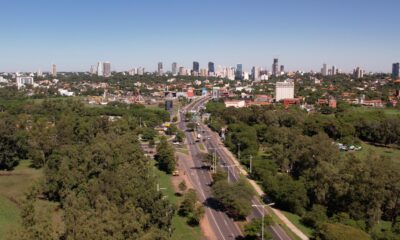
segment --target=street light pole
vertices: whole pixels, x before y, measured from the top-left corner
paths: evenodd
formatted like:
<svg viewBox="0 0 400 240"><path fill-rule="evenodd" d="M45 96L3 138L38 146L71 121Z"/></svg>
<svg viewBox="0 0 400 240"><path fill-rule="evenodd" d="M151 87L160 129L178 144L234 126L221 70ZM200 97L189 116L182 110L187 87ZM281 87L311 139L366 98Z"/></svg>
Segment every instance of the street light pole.
<svg viewBox="0 0 400 240"><path fill-rule="evenodd" d="M223 166L223 167L227 168L228 173L227 176L228 183L230 183L230 173L229 168L233 168L237 166L235 165L227 165ZM232 173L233 175L234 177L234 172Z"/></svg>
<svg viewBox="0 0 400 240"><path fill-rule="evenodd" d="M262 209L262 228L261 230L262 240L264 240L264 226L265 210L265 205L261 205L253 204L252 207L262 207L263 211Z"/></svg>

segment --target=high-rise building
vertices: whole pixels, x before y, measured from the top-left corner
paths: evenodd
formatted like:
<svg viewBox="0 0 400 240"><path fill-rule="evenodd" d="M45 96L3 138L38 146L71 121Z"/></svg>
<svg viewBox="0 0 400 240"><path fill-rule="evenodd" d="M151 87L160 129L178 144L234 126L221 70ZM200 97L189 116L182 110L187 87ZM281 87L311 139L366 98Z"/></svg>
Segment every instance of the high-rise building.
<svg viewBox="0 0 400 240"><path fill-rule="evenodd" d="M51 71L52 76L55 77L57 76L57 68L56 64L52 64Z"/></svg>
<svg viewBox="0 0 400 240"><path fill-rule="evenodd" d="M284 99L293 99L294 97L294 81L290 79L288 80L283 81L285 82L277 82L276 84L275 99L277 102Z"/></svg>
<svg viewBox="0 0 400 240"><path fill-rule="evenodd" d="M208 76L208 72L207 69L200 69L200 76L204 77Z"/></svg>
<svg viewBox="0 0 400 240"><path fill-rule="evenodd" d="M327 76L328 75L328 71L327 64L324 63L322 69L321 68L321 73L323 76Z"/></svg>
<svg viewBox="0 0 400 240"><path fill-rule="evenodd" d="M243 68L242 64L237 64L236 70L235 73L235 80L242 80L243 78Z"/></svg>
<svg viewBox="0 0 400 240"><path fill-rule="evenodd" d="M171 71L172 69L172 74L175 75L177 74L178 68L177 64L178 63L174 62L172 63L172 67Z"/></svg>
<svg viewBox="0 0 400 240"><path fill-rule="evenodd" d="M336 75L337 74L337 70L336 66L332 65L334 66L332 66L331 75Z"/></svg>
<svg viewBox="0 0 400 240"><path fill-rule="evenodd" d="M162 62L158 62L157 74L161 76L162 74L163 76L163 63Z"/></svg>
<svg viewBox="0 0 400 240"><path fill-rule="evenodd" d="M254 65L252 68L251 74L252 78L253 81L257 81L260 80L260 68L256 68Z"/></svg>
<svg viewBox="0 0 400 240"><path fill-rule="evenodd" d="M97 67L97 75L100 76L104 76L104 66L102 62L98 62Z"/></svg>
<svg viewBox="0 0 400 240"><path fill-rule="evenodd" d="M103 65L103 76L106 77L110 77L111 75L111 63L109 62L104 62Z"/></svg>
<svg viewBox="0 0 400 240"><path fill-rule="evenodd" d="M142 74L143 76L145 72L145 68L141 67L138 67L137 72L137 74L141 76Z"/></svg>
<svg viewBox="0 0 400 240"><path fill-rule="evenodd" d="M135 68L131 68L133 69L129 70L128 74L131 76L133 76L137 74L137 69Z"/></svg>
<svg viewBox="0 0 400 240"><path fill-rule="evenodd" d="M209 62L208 65L208 71L209 75L214 74L215 73L215 69L214 64L213 62Z"/></svg>
<svg viewBox="0 0 400 240"><path fill-rule="evenodd" d="M281 65L280 68L280 73L283 74L285 70L284 69L284 65Z"/></svg>
<svg viewBox="0 0 400 240"><path fill-rule="evenodd" d="M393 63L392 68L392 78L394 79L398 79L399 77L399 73L400 63Z"/></svg>
<svg viewBox="0 0 400 240"><path fill-rule="evenodd" d="M94 75L95 73L95 69L93 65L91 65L90 70L90 74Z"/></svg>
<svg viewBox="0 0 400 240"><path fill-rule="evenodd" d="M194 60L193 65L192 71L196 73L199 73L199 69L200 71L199 66L199 62L195 61Z"/></svg>
<svg viewBox="0 0 400 240"><path fill-rule="evenodd" d="M272 74L273 76L277 76L279 74L278 70L279 72L279 67L278 60L276 57L274 60L273 58L272 70Z"/></svg>
<svg viewBox="0 0 400 240"><path fill-rule="evenodd" d="M356 67L358 68L354 69L353 73L354 77L360 79L358 78L363 78L364 73L364 69L363 71L360 67Z"/></svg>

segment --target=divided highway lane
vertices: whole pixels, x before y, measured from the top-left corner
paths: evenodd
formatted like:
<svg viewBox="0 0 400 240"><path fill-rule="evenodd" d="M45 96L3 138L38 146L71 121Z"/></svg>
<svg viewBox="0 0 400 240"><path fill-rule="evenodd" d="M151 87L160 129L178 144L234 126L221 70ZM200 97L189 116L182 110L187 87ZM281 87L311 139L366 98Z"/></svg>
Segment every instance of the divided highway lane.
<svg viewBox="0 0 400 240"><path fill-rule="evenodd" d="M230 159L230 156L223 150L224 146L222 146L218 135L211 130L204 124L200 122L200 129L205 132L203 133L206 137L205 145L209 152L215 151L217 155L221 158L220 165L223 166L231 166L235 163ZM273 225L268 228L274 239L281 240L289 240L291 239L282 228L281 226L277 225ZM237 181L240 177L240 173L236 167L226 167L231 180ZM260 208L254 208L253 211L252 216L258 218L262 218L264 209ZM194 109L197 110L209 99L201 99L198 103ZM264 204L259 200L259 198L255 196L252 201L252 204L256 205L260 205ZM266 210L267 214L271 214L270 210L267 207Z"/></svg>
<svg viewBox="0 0 400 240"><path fill-rule="evenodd" d="M192 157L193 162L181 161L182 166L196 190L199 192L199 197L201 201L207 203L207 199L211 198L211 192L210 183L213 181L209 171L202 168L203 164L202 159L197 156L201 152L197 144L190 144L196 141L191 133L186 132L186 127L184 121L184 114L180 112L180 121L178 125L181 130L185 131L186 139L188 143L188 148ZM238 237L242 236L240 230L234 221L224 213L206 206L206 216L209 221L215 236L219 239L235 239ZM185 109L187 111L198 108L207 99L201 99L188 105Z"/></svg>

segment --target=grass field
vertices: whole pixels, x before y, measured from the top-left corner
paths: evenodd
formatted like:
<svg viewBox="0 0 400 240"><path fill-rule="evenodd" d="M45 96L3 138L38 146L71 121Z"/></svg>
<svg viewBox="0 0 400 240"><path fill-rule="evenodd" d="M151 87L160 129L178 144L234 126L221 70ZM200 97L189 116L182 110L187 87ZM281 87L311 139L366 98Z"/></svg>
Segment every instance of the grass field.
<svg viewBox="0 0 400 240"><path fill-rule="evenodd" d="M30 163L29 161L23 161L12 171L0 171L0 240L6 232L19 225L20 219L19 212L19 208L24 198L24 193L28 190L31 185L30 184L34 182L42 176L42 172L39 170L33 169L29 167Z"/></svg>
<svg viewBox="0 0 400 240"><path fill-rule="evenodd" d="M348 152L348 153L352 153L356 156L362 158L360 159L364 159L373 154L375 154L387 157L399 164L400 164L400 149L395 148L383 147L376 146L366 143L362 142L361 145L362 149L359 151Z"/></svg>
<svg viewBox="0 0 400 240"><path fill-rule="evenodd" d="M295 214L289 212L283 211L281 209L281 211L290 221L291 222L305 234L309 237L312 237L314 230L304 225L300 222L301 217Z"/></svg>
<svg viewBox="0 0 400 240"><path fill-rule="evenodd" d="M173 219L172 222L174 230L171 240L192 240L201 239L202 235L200 227L190 227L186 222L185 218L181 217L176 214ZM163 172L157 170L159 176L159 180L160 188L167 188L164 190L162 190L166 197L174 204L178 206L182 200L182 198L176 196L173 186L171 182L171 176L166 174Z"/></svg>
<svg viewBox="0 0 400 240"><path fill-rule="evenodd" d="M6 198L2 196L0 196L0 239L4 239L3 238L7 232L20 224L20 217L19 212L20 212L17 206L12 202Z"/></svg>
<svg viewBox="0 0 400 240"><path fill-rule="evenodd" d="M360 107L353 107L352 110L360 112L366 112L381 111L388 115L400 115L400 111L399 109L389 108L378 108Z"/></svg>

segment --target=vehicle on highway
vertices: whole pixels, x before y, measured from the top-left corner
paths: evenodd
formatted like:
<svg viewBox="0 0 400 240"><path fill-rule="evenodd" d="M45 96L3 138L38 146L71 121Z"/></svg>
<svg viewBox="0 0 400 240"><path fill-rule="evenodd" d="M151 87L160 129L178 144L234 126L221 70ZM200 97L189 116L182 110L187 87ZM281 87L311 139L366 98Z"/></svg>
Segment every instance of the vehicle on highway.
<svg viewBox="0 0 400 240"><path fill-rule="evenodd" d="M172 176L179 176L179 171L178 170L174 170L172 173Z"/></svg>

